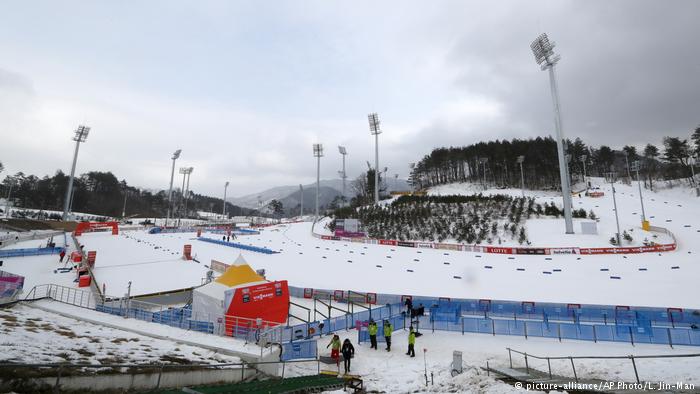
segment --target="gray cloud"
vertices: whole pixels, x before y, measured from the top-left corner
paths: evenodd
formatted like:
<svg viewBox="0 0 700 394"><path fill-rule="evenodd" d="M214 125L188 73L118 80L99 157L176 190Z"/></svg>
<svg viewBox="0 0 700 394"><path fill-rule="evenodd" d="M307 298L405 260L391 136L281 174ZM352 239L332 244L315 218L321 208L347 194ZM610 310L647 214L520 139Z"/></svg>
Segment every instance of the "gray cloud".
<svg viewBox="0 0 700 394"><path fill-rule="evenodd" d="M381 167L405 177L409 163L417 161L434 147L466 145L483 139L533 137L552 133L552 107L547 76L535 63L528 45L543 30L557 43L562 60L557 68L566 134L596 145L659 143L663 135L687 136L700 121L700 27L696 20L700 7L696 1L532 2L355 2L351 5L312 1L265 5L157 2L144 4L136 17L127 6L89 4L67 13L48 1L43 8L17 3L0 15L0 117L0 157L9 172L22 171L43 175L69 166L72 153L71 130L84 121L94 128L87 144L82 148L78 170L111 170L131 183L150 188L165 188L169 180L169 156L177 147L184 150L178 165L195 165L192 181L193 190L218 195L225 179L233 183L229 195L241 195L282 184L310 183L316 178L311 143L322 142L326 148L321 177L332 178L341 167L336 145L348 146L348 173L353 178L366 168L365 160L373 161L373 139L368 130L366 113L379 111L384 132L380 137ZM28 18L36 18L43 23L27 25Z"/></svg>

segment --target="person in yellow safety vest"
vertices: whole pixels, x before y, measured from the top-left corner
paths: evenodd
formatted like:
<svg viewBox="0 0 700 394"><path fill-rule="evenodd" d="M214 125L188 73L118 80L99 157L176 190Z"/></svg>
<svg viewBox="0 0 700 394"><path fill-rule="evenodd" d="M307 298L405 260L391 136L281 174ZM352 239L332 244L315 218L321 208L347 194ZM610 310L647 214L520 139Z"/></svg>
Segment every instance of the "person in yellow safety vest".
<svg viewBox="0 0 700 394"><path fill-rule="evenodd" d="M339 356L341 345L341 343L338 335L334 335L331 341L327 346L327 348L332 345L331 352L331 358L335 360L338 367L339 365Z"/></svg>
<svg viewBox="0 0 700 394"><path fill-rule="evenodd" d="M385 320L384 323L383 329L385 340L387 345L386 350L390 352L391 346L391 335L393 331L393 328L391 324L388 320Z"/></svg>
<svg viewBox="0 0 700 394"><path fill-rule="evenodd" d="M408 351L405 355L410 355L410 357L415 357L415 352L414 348L415 342L415 333L412 326L411 325L408 340Z"/></svg>
<svg viewBox="0 0 700 394"><path fill-rule="evenodd" d="M377 338L376 338L378 330L378 326L374 320L370 320L368 327L369 337L370 335L371 348L377 350Z"/></svg>

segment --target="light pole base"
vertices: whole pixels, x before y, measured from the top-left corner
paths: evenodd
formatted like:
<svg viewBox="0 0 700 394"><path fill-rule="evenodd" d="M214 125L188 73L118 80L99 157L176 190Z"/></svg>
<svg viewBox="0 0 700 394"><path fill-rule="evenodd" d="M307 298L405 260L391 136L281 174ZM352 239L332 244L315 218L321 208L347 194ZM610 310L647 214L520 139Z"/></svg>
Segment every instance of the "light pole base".
<svg viewBox="0 0 700 394"><path fill-rule="evenodd" d="M643 220L642 223L642 229L645 231L650 231L650 222L647 220Z"/></svg>
<svg viewBox="0 0 700 394"><path fill-rule="evenodd" d="M565 234L575 234L575 232L573 231L569 232L565 232Z"/></svg>

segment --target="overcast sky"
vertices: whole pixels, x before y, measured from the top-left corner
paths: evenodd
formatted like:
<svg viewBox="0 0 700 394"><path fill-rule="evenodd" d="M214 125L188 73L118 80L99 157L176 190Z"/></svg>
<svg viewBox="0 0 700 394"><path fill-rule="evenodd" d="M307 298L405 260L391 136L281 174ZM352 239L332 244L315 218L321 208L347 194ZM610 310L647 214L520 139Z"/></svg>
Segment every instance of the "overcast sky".
<svg viewBox="0 0 700 394"><path fill-rule="evenodd" d="M405 178L409 163L417 161L434 147L465 145L487 139L543 136L552 134L552 106L547 76L535 63L528 44L541 32L547 32L563 58L557 68L566 137L582 137L587 143L612 145L659 143L664 135L687 137L700 122L700 2L696 1L431 1L146 1L3 1L0 5L0 160L7 169L1 176L20 171L40 175L69 170L73 152L72 131L82 122L93 128L86 144L81 146L77 173L93 170L111 171L134 186L157 189L168 188L172 152L180 147L184 151L176 166L194 166L190 187L197 192L219 196L226 180L231 181L228 195L239 196L274 186L315 182L315 162L311 147L316 141L324 144L321 178L336 178L342 162L336 146L348 146L348 177L355 178L373 158L373 138L368 131L367 113L378 112L381 118L380 165Z"/></svg>

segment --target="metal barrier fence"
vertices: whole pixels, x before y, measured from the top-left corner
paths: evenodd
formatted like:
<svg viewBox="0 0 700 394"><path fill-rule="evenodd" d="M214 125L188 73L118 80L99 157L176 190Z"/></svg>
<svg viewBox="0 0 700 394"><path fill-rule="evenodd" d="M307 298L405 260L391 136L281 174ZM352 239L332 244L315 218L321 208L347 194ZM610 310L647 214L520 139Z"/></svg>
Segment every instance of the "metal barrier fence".
<svg viewBox="0 0 700 394"><path fill-rule="evenodd" d="M217 244L230 247L237 248L250 251L267 254L274 254L279 252L277 252L267 248L251 246L232 242L228 242L201 237L196 240L200 241Z"/></svg>
<svg viewBox="0 0 700 394"><path fill-rule="evenodd" d="M376 321L382 321L386 319L399 317L403 310L401 305L396 304L392 305L387 305L357 312L350 313L317 321L290 326L282 326L273 328L265 332L273 342L283 343L303 340L330 334L337 331L354 329L358 327L358 323L372 319Z"/></svg>
<svg viewBox="0 0 700 394"><path fill-rule="evenodd" d="M220 370L230 371L232 373L226 375L224 380L219 379L213 383L237 383L243 381L257 370L267 370L271 367L277 366L277 371L281 372L281 377L285 378L285 370L287 365L305 364L316 364L316 369L308 369L309 374L319 374L321 370L320 361L316 356L311 359L249 362L209 364L125 364L95 364L63 363L52 364L8 363L0 363L0 371L5 376L11 376L6 381L17 380L22 381L26 380L33 381L46 377L52 378L54 392L61 392L61 379L69 379L69 372L81 371L81 377L98 376L109 376L107 371L113 371L115 375L127 374L154 374L150 387L133 387L134 379L128 379L130 385L114 387L114 389L131 391L131 389L160 389L164 380L163 374L170 372ZM35 372L31 378L10 378L14 376L25 376L27 375L14 373L25 368Z"/></svg>
<svg viewBox="0 0 700 394"><path fill-rule="evenodd" d="M155 304L126 298L112 297L98 298L90 291L52 284L34 286L26 296L24 300L32 300L44 298L50 298L57 301L113 315L166 325L183 329L223 336L228 336L259 344L264 346L271 342L276 342L261 334L274 328L281 327L280 323L270 322L259 319L255 319L226 315L199 314L188 308L169 308L159 304ZM266 341L261 341L262 337Z"/></svg>
<svg viewBox="0 0 700 394"><path fill-rule="evenodd" d="M34 248L12 249L6 249L0 250L0 258L15 257L20 257L42 255L53 254L57 254L61 252L65 248L61 247L49 247L45 248Z"/></svg>
<svg viewBox="0 0 700 394"><path fill-rule="evenodd" d="M537 356L509 348L505 348L508 350L510 367L512 370L513 366L512 353L520 354L524 356L524 361L527 373L530 374L530 366L527 358L532 358L547 361L548 369L548 373L550 380L553 378L551 367L551 360L569 360L572 367L575 383L579 381L574 362L574 360L579 360L586 359L593 360L616 359L628 359L631 361L637 383L641 382L635 360L644 359L657 359L680 358L691 358L700 357L700 353L692 354L654 355L640 355L636 356L632 355L626 356L570 356L548 357ZM487 370L492 371L488 365L487 363Z"/></svg>
<svg viewBox="0 0 700 394"><path fill-rule="evenodd" d="M287 361L297 359L315 359L318 357L317 342L316 340L306 340L302 341L290 342L282 344L282 352L280 357L282 361Z"/></svg>
<svg viewBox="0 0 700 394"><path fill-rule="evenodd" d="M519 320L462 316L455 320L447 321L438 321L428 316L416 317L419 327L426 329L467 333L481 333L494 335L514 335L527 337L538 337L551 338L560 340L564 339L583 340L597 342L601 341L624 342L633 344L644 343L648 344L681 345L700 346L700 329L663 327L656 327L648 325L618 324L588 324L545 321Z"/></svg>

